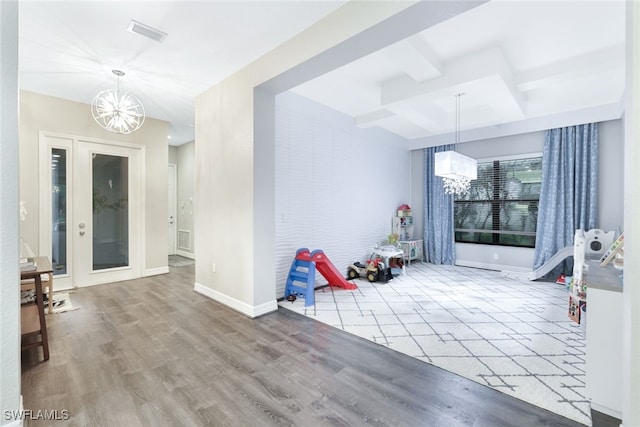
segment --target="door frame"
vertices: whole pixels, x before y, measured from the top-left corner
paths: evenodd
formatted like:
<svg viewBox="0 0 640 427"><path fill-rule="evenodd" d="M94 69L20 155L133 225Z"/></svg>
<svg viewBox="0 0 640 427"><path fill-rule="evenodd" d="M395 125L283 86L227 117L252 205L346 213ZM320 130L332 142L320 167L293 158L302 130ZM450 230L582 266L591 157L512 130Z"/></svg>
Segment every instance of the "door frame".
<svg viewBox="0 0 640 427"><path fill-rule="evenodd" d="M39 131L39 152L38 171L51 171L51 163L50 152L52 148L65 148L69 155L67 161L67 223L66 227L67 259L67 274L55 276L56 282L55 288L58 290L78 287L78 283L74 281L74 272L77 268L74 264L75 258L72 234L75 230L74 207L74 201L71 195L76 193L73 186L74 172L77 159L76 151L78 145L82 142L94 143L109 146L134 149L139 151L139 183L140 194L137 218L133 218L129 226L138 228L137 251L138 266L134 266L132 270L137 278L142 277L145 270L146 240L144 221L146 217L146 194L145 190L146 178L146 151L144 145L119 141L101 139L48 131ZM50 191L51 187L51 173L39 173L39 192L38 196L39 204L39 254L51 258L52 254L51 205ZM99 281L86 284L90 286L106 282L98 280ZM49 138L58 140L59 143L50 143ZM117 277L113 281L118 281Z"/></svg>
<svg viewBox="0 0 640 427"><path fill-rule="evenodd" d="M172 240L173 244L171 248L169 248L169 255L175 255L177 252L177 237L178 223L177 219L178 213L178 199L177 192L178 194L177 181L177 164L168 163L168 179L173 181L173 194L169 196L169 202L174 201L173 205L170 202L168 207L170 207L173 214L173 219L174 223ZM170 234L167 238L171 238ZM168 217L168 222L170 219Z"/></svg>

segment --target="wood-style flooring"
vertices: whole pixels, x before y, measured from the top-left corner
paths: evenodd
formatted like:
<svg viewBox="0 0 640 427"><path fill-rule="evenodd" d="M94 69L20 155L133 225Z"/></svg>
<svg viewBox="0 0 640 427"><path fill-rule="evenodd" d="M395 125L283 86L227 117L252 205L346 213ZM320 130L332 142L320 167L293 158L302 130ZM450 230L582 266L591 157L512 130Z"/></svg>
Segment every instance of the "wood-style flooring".
<svg viewBox="0 0 640 427"><path fill-rule="evenodd" d="M51 357L48 362L42 362L42 352L36 349L23 353L22 393L26 410L68 411L69 419L56 421L26 420L26 426L56 425L65 426L331 426L520 426L575 426L579 424L423 362L286 310L250 319L193 291L194 267L171 268L171 274L80 289L71 294L72 302L79 310L47 316Z"/></svg>

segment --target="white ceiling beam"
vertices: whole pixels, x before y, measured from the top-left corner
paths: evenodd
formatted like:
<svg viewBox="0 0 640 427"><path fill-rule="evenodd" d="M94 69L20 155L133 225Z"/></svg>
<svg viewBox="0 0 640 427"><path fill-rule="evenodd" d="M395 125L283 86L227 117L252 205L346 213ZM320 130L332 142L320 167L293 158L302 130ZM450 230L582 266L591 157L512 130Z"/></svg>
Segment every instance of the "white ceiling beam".
<svg viewBox="0 0 640 427"><path fill-rule="evenodd" d="M400 103L390 106L389 105L389 110L418 127L425 130L426 135L434 133L434 130L441 128L443 122L447 121L442 109L437 108L431 105L420 105L418 109L413 106Z"/></svg>
<svg viewBox="0 0 640 427"><path fill-rule="evenodd" d="M593 74L600 71L623 67L625 63L625 50L624 43L620 43L615 45L610 46L581 55L576 56L518 73L515 79L515 85L519 91L524 92L546 87L551 85L560 83L568 78L573 79L584 75Z"/></svg>
<svg viewBox="0 0 640 427"><path fill-rule="evenodd" d="M500 48L495 47L450 62L444 65L443 76L421 82L407 77L403 77L384 83L381 88L381 105L387 107L391 104L411 101L415 98L428 98L434 96L438 98L455 95L456 93L465 92L465 84L496 75L501 76L511 93L513 100L520 110L520 113L524 115L526 110L526 101L520 92L516 89L512 71Z"/></svg>
<svg viewBox="0 0 640 427"><path fill-rule="evenodd" d="M442 75L442 64L435 53L419 35L417 35L382 50L381 53L385 56L401 70L414 80L418 82L438 77Z"/></svg>

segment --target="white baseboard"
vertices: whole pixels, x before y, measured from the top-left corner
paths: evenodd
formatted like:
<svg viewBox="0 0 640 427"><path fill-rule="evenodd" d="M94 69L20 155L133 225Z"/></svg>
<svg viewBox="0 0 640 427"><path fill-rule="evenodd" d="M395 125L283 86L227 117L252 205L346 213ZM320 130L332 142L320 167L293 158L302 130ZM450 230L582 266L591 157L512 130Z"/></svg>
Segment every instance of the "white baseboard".
<svg viewBox="0 0 640 427"><path fill-rule="evenodd" d="M169 273L169 268L168 266L165 266L161 267L154 268L148 269L146 269L144 273L144 277L152 276L156 275L167 274Z"/></svg>
<svg viewBox="0 0 640 427"><path fill-rule="evenodd" d="M455 263L456 266L470 267L489 270L498 271L513 269L513 267L499 264L492 264L474 261L456 260Z"/></svg>
<svg viewBox="0 0 640 427"><path fill-rule="evenodd" d="M18 419L10 422L8 424L4 424L3 427L22 427L23 425L23 421L22 419ZM6 416L6 414L3 414L3 416Z"/></svg>
<svg viewBox="0 0 640 427"><path fill-rule="evenodd" d="M176 251L176 255L195 260L196 258L194 253L178 250Z"/></svg>
<svg viewBox="0 0 640 427"><path fill-rule="evenodd" d="M3 425L3 427L22 427L24 423L22 417L18 417L18 419L14 419L14 420L8 423ZM23 401L23 397L21 394L20 397L19 414L22 415L24 410ZM5 412L2 415L4 420L7 416L7 411L3 411Z"/></svg>
<svg viewBox="0 0 640 427"><path fill-rule="evenodd" d="M194 287L194 291L237 311L251 318L255 318L260 316L277 310L278 308L277 301L275 300L256 306L250 305L198 283L195 283Z"/></svg>
<svg viewBox="0 0 640 427"><path fill-rule="evenodd" d="M618 419L622 420L622 414L620 410L618 410L611 408L595 403L592 400L591 405L591 409Z"/></svg>

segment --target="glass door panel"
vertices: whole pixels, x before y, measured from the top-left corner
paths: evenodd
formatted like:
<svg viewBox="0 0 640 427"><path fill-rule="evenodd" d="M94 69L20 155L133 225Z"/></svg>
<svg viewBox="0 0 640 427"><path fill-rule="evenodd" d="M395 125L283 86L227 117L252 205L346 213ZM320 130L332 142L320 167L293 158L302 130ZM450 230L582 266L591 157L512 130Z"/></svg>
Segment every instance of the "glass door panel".
<svg viewBox="0 0 640 427"><path fill-rule="evenodd" d="M51 184L52 244L52 258L51 258L54 275L62 275L68 273L67 252L67 173L67 150L62 148L52 148L50 153L51 155Z"/></svg>
<svg viewBox="0 0 640 427"><path fill-rule="evenodd" d="M94 153L92 157L93 231L93 271L99 270L129 266L129 229L128 158L118 156Z"/></svg>

